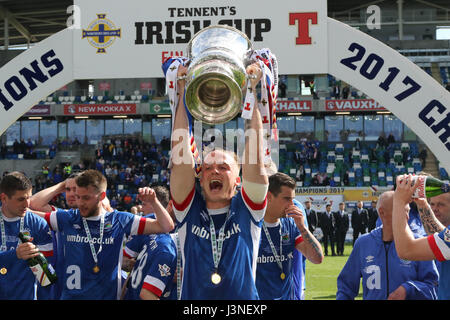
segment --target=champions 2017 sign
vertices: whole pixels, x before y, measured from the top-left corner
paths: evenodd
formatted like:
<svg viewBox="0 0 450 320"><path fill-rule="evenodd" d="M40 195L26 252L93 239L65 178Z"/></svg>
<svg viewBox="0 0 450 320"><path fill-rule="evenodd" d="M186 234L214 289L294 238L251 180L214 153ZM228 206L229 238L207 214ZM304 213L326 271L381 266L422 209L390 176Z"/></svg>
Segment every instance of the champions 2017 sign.
<svg viewBox="0 0 450 320"><path fill-rule="evenodd" d="M207 3L200 1L185 2L171 0L155 5L152 1L140 0L131 0L124 2L78 0L74 3L79 12L79 27L64 29L24 52L0 69L0 134L4 131L39 101L68 83L78 79L94 79L163 77L160 64L169 56L187 56L186 48L191 36L204 27L216 24L230 25L246 33L256 49L269 48L276 54L279 65L279 74L330 74L348 83L365 93L400 119L424 141L445 168L450 172L450 93L430 76L409 60L383 43L347 25L327 17L327 1L285 0L276 3L260 0L257 11L251 1L238 0L227 2L212 0Z"/></svg>

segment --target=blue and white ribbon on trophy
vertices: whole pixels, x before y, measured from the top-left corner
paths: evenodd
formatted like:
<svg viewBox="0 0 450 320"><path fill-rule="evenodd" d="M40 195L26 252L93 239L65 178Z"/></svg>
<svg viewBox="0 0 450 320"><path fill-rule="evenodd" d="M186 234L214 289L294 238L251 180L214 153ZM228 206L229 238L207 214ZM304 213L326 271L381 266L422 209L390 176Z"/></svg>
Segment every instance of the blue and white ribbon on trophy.
<svg viewBox="0 0 450 320"><path fill-rule="evenodd" d="M260 50L255 50L250 59L259 63L262 71L261 86L261 102L257 104L260 111L263 124L263 128L265 132L270 133L270 138L276 142L278 138L276 120L276 106L278 94L278 65L276 57L269 49L265 48ZM253 109L255 105L255 99L251 89L250 80L248 83L247 91L242 112L242 118L250 120L253 113ZM264 151L265 157L265 163L269 162L271 157L270 152L270 147L267 140Z"/></svg>
<svg viewBox="0 0 450 320"><path fill-rule="evenodd" d="M177 84L177 77L178 69L180 65L186 66L190 59L183 57L171 57L164 62L162 66L163 71L166 79L166 87L168 95L172 116L172 128L171 132L173 132L173 128L175 117L177 107L179 103L179 98ZM189 138L190 147L194 160L195 167L195 171L197 175L201 172L201 159L196 144L194 137L193 130L193 118L187 108L185 101L184 102L184 106L185 106L189 124ZM169 163L169 169L172 165L172 159L170 156ZM184 93L182 97L184 101ZM172 144L171 149L172 151Z"/></svg>

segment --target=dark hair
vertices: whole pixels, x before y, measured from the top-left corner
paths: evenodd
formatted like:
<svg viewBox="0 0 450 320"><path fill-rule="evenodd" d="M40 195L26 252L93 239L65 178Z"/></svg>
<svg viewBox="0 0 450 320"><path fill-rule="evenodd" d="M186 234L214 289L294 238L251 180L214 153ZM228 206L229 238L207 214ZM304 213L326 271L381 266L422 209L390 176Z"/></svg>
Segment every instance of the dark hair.
<svg viewBox="0 0 450 320"><path fill-rule="evenodd" d="M158 186L152 187L156 194L156 196L158 200L165 209L168 205L170 198L169 191L167 187L160 185L156 185Z"/></svg>
<svg viewBox="0 0 450 320"><path fill-rule="evenodd" d="M329 207L331 207L331 204L326 204L326 208Z"/></svg>
<svg viewBox="0 0 450 320"><path fill-rule="evenodd" d="M277 172L269 177L269 186L268 190L275 196L279 196L278 195L281 191L282 185L291 189L295 189L296 184L294 179L288 175L280 172Z"/></svg>
<svg viewBox="0 0 450 320"><path fill-rule="evenodd" d="M68 179L74 179L79 176L82 172L73 172L75 173L71 173L67 178Z"/></svg>
<svg viewBox="0 0 450 320"><path fill-rule="evenodd" d="M0 193L4 193L10 198L17 191L23 191L32 189L32 184L30 180L22 173L17 171L14 171L3 176L3 177L0 183Z"/></svg>
<svg viewBox="0 0 450 320"><path fill-rule="evenodd" d="M106 179L101 172L100 172L96 170L90 169L83 172L75 178L75 182L78 187L89 188L87 187L91 186L95 188L100 192L105 192L106 190L107 185L107 181Z"/></svg>

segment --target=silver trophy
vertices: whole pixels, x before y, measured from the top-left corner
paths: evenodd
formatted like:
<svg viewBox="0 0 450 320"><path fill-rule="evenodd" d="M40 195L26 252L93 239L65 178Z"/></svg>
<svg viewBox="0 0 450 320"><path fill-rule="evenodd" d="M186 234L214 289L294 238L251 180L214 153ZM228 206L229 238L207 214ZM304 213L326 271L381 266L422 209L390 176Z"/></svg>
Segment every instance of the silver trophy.
<svg viewBox="0 0 450 320"><path fill-rule="evenodd" d="M186 77L186 105L193 117L208 124L220 124L230 121L238 114L241 109L247 82L246 68L251 62L250 58L253 51L251 42L243 32L228 26L216 25L207 27L196 33L188 44L188 57L190 61Z"/></svg>

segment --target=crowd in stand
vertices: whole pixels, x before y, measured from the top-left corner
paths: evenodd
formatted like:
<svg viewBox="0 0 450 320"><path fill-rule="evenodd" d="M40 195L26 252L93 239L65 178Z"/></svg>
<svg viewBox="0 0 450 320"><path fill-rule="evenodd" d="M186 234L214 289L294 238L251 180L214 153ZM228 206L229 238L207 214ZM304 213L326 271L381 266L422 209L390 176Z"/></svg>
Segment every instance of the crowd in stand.
<svg viewBox="0 0 450 320"><path fill-rule="evenodd" d="M168 173L166 169L168 164L168 153L169 147L165 138L160 144L146 142L140 137L114 137L103 141L96 151L96 159L94 168L104 174L110 187L108 196L114 208L114 205L128 212L133 205L138 189L151 184L168 184Z"/></svg>
<svg viewBox="0 0 450 320"><path fill-rule="evenodd" d="M170 140L164 137L160 143L144 141L143 136L112 136L103 138L95 152L95 162L86 160L79 164L69 165L71 171L67 172L66 164L62 163L58 165L52 170L43 167L42 174L37 175L34 182L36 190L41 190L64 180L70 173L87 169L96 169L103 173L108 181L108 196L113 206L123 210L130 210L136 197L138 188L157 183L163 185L168 185L169 174L167 167L169 159ZM323 168L312 175L310 186L348 186L348 173L353 164L351 153L344 167L341 182L336 182L332 174L327 173L323 166L327 160L320 148L320 143L316 141L310 141L302 140L292 153L293 163L287 165L297 169L295 175L296 181L304 181L306 176L305 169L309 167ZM392 133L387 139L383 134L377 139L375 148L368 148L370 161L375 162L380 159L380 154L383 154L385 163L389 164L395 143ZM10 152L4 143L1 148L0 155L4 159L7 152L23 153L27 155L33 152L35 145L29 138L28 143L23 140L14 142ZM81 144L77 139L73 141L67 138L61 141L55 140L49 147L49 154L52 159L58 150L63 150ZM354 150L360 150L367 146L358 139L353 144ZM403 164L412 160L411 152L403 152ZM422 168L425 164L426 154L425 149L418 156L422 162ZM60 207L64 208L63 196L54 200Z"/></svg>

